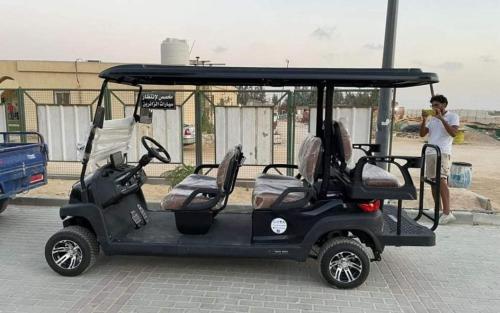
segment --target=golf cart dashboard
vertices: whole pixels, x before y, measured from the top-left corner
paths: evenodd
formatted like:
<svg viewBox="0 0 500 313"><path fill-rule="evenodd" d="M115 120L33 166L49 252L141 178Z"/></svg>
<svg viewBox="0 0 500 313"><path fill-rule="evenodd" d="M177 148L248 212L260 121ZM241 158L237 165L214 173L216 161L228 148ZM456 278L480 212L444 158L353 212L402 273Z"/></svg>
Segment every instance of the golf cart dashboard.
<svg viewBox="0 0 500 313"><path fill-rule="evenodd" d="M124 164L107 164L96 171L85 179L88 190L89 197L89 201L98 205L104 208L117 202L124 197L139 191L146 180L146 174L142 168L137 171L136 167ZM73 186L70 197L70 203L77 203L82 201L80 182Z"/></svg>

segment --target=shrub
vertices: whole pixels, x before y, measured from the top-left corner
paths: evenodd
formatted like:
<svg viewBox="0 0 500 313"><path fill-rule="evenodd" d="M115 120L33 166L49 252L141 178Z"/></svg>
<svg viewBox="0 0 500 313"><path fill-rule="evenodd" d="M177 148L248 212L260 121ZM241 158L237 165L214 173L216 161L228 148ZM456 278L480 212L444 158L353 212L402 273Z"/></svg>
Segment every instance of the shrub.
<svg viewBox="0 0 500 313"><path fill-rule="evenodd" d="M180 183L183 179L190 175L194 173L195 167L190 165L181 165L172 170L167 171L161 174L161 177L165 178L167 184L171 186L171 188L176 185Z"/></svg>

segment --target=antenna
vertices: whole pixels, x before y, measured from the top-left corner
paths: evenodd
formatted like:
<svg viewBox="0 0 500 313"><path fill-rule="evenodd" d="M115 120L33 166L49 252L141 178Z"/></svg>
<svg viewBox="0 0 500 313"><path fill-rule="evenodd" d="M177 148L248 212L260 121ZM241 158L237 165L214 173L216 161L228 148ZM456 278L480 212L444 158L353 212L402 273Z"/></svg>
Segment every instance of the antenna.
<svg viewBox="0 0 500 313"><path fill-rule="evenodd" d="M196 40L194 40L191 46L189 53L188 58L190 57L192 51L195 44Z"/></svg>

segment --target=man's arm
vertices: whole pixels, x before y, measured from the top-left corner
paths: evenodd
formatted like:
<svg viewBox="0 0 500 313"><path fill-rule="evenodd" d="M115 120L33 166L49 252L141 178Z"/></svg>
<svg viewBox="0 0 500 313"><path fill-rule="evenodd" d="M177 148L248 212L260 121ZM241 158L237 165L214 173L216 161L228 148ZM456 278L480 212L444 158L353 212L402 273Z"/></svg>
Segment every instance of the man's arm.
<svg viewBox="0 0 500 313"><path fill-rule="evenodd" d="M458 126L456 125L451 125L446 121L442 115L443 114L437 114L436 117L437 118L443 123L443 125L447 132L450 136L455 137L457 134L458 130Z"/></svg>
<svg viewBox="0 0 500 313"><path fill-rule="evenodd" d="M426 126L426 117L427 115L422 114L422 120L420 126L420 132L419 130L420 137L423 137L427 135L429 131L429 130Z"/></svg>

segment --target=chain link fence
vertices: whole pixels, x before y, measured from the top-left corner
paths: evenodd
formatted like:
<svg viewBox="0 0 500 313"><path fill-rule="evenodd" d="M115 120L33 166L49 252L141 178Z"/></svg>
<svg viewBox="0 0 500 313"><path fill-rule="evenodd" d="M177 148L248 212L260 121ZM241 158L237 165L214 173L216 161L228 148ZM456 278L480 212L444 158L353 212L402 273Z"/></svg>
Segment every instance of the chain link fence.
<svg viewBox="0 0 500 313"><path fill-rule="evenodd" d="M143 151L138 140L144 135L169 137L179 137L181 145L170 149L181 150L175 163L166 165L156 162L145 168L150 177L160 177L164 172L183 165L194 166L199 163L219 163L227 150L236 144L242 144L247 160L239 175L240 179L251 179L260 173L265 165L272 163L296 163L300 145L308 133L315 133L316 90L307 88L283 89L265 89L261 87L223 87L207 86L194 89L155 89L154 91L174 91L178 114L165 116L155 112L152 125L137 124L130 160L135 162ZM76 176L80 174L79 150L86 141L89 127L99 97L99 90L39 89L0 90L5 118L6 129L10 131L22 130L42 132L50 149L48 171L50 176ZM359 132L359 121L367 121L372 130L373 109L378 100L378 90L337 90L334 95L334 118L343 119L352 133ZM106 108L106 119L119 119L132 116L139 90L107 89L102 102ZM370 131L366 134L362 141L371 141ZM176 126L174 132L169 127L173 122ZM14 105L15 109L7 112Z"/></svg>

